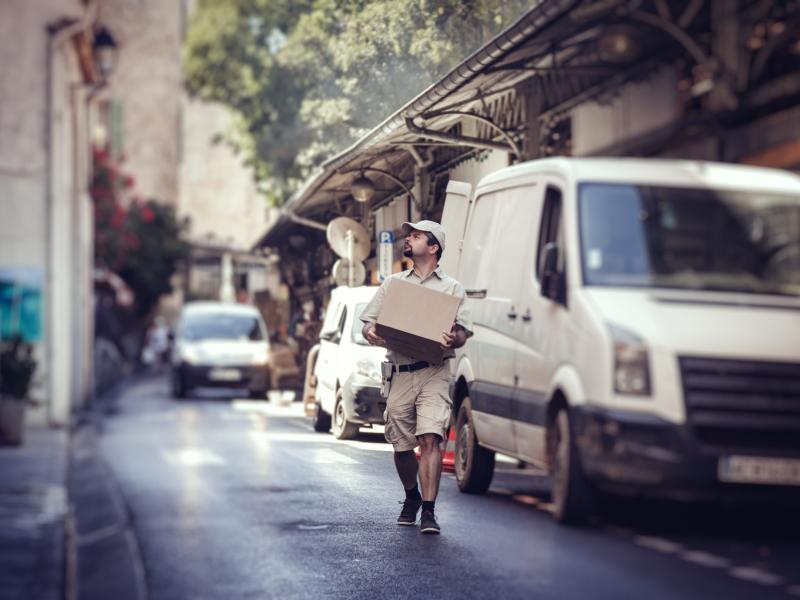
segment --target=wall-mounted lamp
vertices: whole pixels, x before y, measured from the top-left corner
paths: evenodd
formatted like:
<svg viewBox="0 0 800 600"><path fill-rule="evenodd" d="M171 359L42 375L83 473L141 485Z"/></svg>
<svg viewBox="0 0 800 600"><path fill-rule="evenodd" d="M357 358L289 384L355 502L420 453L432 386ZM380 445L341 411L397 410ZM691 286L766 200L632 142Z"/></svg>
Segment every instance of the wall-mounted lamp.
<svg viewBox="0 0 800 600"><path fill-rule="evenodd" d="M108 79L113 71L116 64L117 52L117 45L113 37L106 27L101 27L95 35L93 46L93 53L95 64L100 74L103 79Z"/></svg>

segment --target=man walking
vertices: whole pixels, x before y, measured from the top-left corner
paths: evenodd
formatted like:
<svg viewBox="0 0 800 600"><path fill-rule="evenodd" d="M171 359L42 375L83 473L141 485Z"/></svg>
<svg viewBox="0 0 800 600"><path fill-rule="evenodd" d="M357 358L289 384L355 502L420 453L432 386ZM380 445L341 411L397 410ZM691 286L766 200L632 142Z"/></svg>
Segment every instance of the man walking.
<svg viewBox="0 0 800 600"><path fill-rule="evenodd" d="M413 262L413 268L390 276L385 280L361 315L364 337L371 345L386 346L386 341L375 333L375 325L390 279L399 279L425 286L437 291L457 296L461 299L455 322L450 331L442 332L442 346L445 351L443 363L434 365L390 350L387 358L395 365L385 415L385 438L393 445L395 467L407 494L398 521L398 525L415 525L418 510L422 508L420 523L421 533L440 534L434 511L441 473L441 442L446 438L451 412L451 401L449 395L450 372L449 359L454 356L453 350L464 345L468 337L472 335L470 318L464 305L465 291L460 283L443 272L438 264L445 247L445 235L440 223L424 220L416 223L404 223L402 227L405 235L403 254ZM425 311L425 306L408 306L409 311ZM415 446L421 447L419 462L414 453Z"/></svg>

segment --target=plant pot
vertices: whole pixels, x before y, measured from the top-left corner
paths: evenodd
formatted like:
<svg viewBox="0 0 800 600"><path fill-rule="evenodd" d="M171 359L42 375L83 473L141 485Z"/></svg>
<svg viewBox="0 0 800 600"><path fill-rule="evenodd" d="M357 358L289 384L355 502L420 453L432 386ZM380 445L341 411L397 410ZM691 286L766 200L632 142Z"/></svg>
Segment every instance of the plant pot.
<svg viewBox="0 0 800 600"><path fill-rule="evenodd" d="M0 444L5 445L19 445L23 442L25 404L25 400L9 399L0 399Z"/></svg>

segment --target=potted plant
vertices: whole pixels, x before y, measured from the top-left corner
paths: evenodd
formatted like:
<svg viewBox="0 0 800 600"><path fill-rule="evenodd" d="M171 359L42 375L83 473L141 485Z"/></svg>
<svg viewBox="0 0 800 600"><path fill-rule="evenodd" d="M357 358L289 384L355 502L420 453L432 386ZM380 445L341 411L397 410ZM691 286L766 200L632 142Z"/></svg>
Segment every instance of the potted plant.
<svg viewBox="0 0 800 600"><path fill-rule="evenodd" d="M34 372L36 368L36 363L33 357L33 347L28 343L24 342L19 335L0 343L0 443L7 445L18 445L22 443L24 428L24 420L25 406L29 399L29 393Z"/></svg>

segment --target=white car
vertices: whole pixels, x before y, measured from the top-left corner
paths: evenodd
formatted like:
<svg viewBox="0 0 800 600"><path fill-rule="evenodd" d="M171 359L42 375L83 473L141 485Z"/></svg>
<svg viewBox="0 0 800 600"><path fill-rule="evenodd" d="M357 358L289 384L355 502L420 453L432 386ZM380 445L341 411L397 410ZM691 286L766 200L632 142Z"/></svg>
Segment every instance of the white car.
<svg viewBox="0 0 800 600"><path fill-rule="evenodd" d="M211 302L198 302L185 305L180 315L171 356L173 397L185 398L193 388L204 387L246 388L252 397L263 398L268 390L271 353L267 328L258 310L252 306Z"/></svg>
<svg viewBox="0 0 800 600"><path fill-rule="evenodd" d="M384 348L370 346L361 334L363 324L359 317L376 292L378 286L364 286L353 288L341 287L333 290L320 333L320 347L314 370L316 386L315 396L316 402L313 420L314 429L319 432L327 432L330 428L337 439L348 439L356 436L361 425L384 424L385 399L380 396L381 378L380 364L385 358L386 352Z"/></svg>
<svg viewBox="0 0 800 600"><path fill-rule="evenodd" d="M554 515L560 521L582 521L592 512L595 489L672 497L751 497L789 501L800 489L800 176L783 171L717 163L636 159L560 158L531 161L485 176L470 199L468 184L450 181L443 219L450 243L444 267L464 285L475 333L457 353L452 394L456 420L456 476L462 492L482 493L490 486L496 451L547 468L551 472Z"/></svg>

